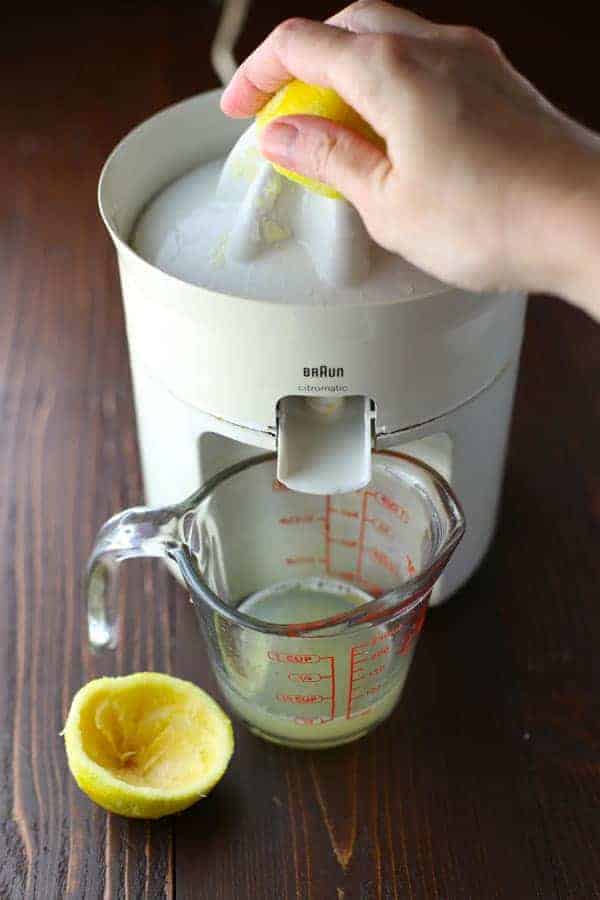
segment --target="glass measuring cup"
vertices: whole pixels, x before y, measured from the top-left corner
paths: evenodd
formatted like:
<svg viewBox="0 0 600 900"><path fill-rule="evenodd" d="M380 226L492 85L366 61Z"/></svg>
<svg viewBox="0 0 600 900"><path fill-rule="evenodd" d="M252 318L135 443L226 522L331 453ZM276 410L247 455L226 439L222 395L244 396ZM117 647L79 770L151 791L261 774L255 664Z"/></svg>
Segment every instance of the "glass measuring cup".
<svg viewBox="0 0 600 900"><path fill-rule="evenodd" d="M87 569L89 643L96 649L115 647L118 632L117 579L119 563L130 557L163 557L175 565L190 594L220 688L231 709L257 735L290 746L320 748L344 743L362 736L389 714L400 697L426 611L429 594L465 531L461 508L444 478L419 460L386 450L373 454L373 477L366 488L346 494L319 496L291 492L276 479L276 454L264 454L238 464L211 479L186 501L164 509L132 508L113 517L100 529Z"/></svg>

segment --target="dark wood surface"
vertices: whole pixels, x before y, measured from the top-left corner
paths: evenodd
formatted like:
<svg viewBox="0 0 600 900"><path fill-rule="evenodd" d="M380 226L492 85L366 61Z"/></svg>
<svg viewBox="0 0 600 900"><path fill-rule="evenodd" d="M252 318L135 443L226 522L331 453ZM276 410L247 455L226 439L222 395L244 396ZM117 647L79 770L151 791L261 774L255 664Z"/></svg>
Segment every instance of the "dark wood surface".
<svg viewBox="0 0 600 900"><path fill-rule="evenodd" d="M188 898L196 900L321 900L589 898L600 896L600 561L599 392L600 328L557 299L535 298L530 308L498 536L483 566L460 596L428 620L401 706L387 723L360 743L335 751L309 754L270 747L236 727L237 751L228 774L210 798L180 816L149 824L106 815L79 792L68 772L60 731L74 690L93 676L152 668L169 671L215 689L183 594L163 572L144 564L127 566L126 641L113 657L95 659L86 647L79 577L98 525L111 513L141 499L129 372L115 261L95 208L95 188L102 160L127 129L168 103L217 84L208 62L208 46L217 18L216 6L196 4L49 5L44 13L14 11L4 23L0 69L0 589L0 898ZM432 0L419 9L439 19L478 24L493 32L525 73L573 114L600 128L597 83L598 35L583 6L553 13L548 4L454 2L451 8ZM280 18L296 12L323 17L333 5L287 1L274 7L256 2L239 53L247 52Z"/></svg>

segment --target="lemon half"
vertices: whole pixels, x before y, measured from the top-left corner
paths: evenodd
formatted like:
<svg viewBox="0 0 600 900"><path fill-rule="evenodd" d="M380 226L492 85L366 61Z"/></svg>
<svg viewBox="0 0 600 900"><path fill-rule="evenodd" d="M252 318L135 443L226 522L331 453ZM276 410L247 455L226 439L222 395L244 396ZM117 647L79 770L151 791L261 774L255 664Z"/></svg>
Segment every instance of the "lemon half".
<svg viewBox="0 0 600 900"><path fill-rule="evenodd" d="M105 809L126 816L138 818L157 818L185 809L210 792L224 774L233 752L234 742L231 722L217 703L196 685L161 673L144 672L126 676L93 680L80 689L73 699L64 730L65 743L69 767L79 787L93 800Z"/></svg>
<svg viewBox="0 0 600 900"><path fill-rule="evenodd" d="M370 125L332 89L313 85L297 80L293 80L278 91L256 116L257 126L260 132L269 122L279 117L298 114L319 116L341 124L359 133L372 142L383 148L385 144L381 137L374 132ZM324 183L309 178L274 164L277 171L294 181L324 196L337 199L343 199L338 192Z"/></svg>

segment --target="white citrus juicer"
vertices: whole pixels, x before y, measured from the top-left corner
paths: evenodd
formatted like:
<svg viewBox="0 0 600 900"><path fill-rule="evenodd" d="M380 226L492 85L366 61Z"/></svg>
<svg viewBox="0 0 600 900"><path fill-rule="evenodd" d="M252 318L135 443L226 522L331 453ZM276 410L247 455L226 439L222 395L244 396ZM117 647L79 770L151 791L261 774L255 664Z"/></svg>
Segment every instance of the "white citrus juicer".
<svg viewBox="0 0 600 900"><path fill-rule="evenodd" d="M275 171L259 154L255 124L248 129L219 112L219 91L212 91L170 107L139 126L120 143L104 166L99 191L101 212L117 249L126 317L146 499L154 507L178 502L223 468L263 449L277 450L277 479L293 491L331 495L361 488L371 480L371 450L402 449L432 466L450 482L463 505L469 529L431 600L441 603L470 576L485 552L493 533L522 335L525 298L517 294L473 294L444 285L371 242L356 211L346 201L310 191Z"/></svg>

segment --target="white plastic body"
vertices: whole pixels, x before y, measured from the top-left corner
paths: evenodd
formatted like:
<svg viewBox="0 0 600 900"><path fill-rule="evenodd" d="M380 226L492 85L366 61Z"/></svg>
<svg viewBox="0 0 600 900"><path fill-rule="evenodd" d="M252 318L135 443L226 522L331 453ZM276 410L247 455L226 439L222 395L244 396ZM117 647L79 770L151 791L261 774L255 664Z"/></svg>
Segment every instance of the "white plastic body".
<svg viewBox="0 0 600 900"><path fill-rule="evenodd" d="M139 257L126 243L141 210L158 191L191 168L226 153L244 127L219 113L217 90L171 107L139 126L114 151L103 170L99 191L101 212L117 248L126 317L147 502L156 505L179 500L193 491L214 463L203 459L203 434L223 435L221 446L208 442L218 466L228 463L227 438L244 444L251 453L258 448L276 448L277 406L282 397L370 397L376 406L375 429L377 446L399 446L430 434L450 435L452 461L445 464L467 515L467 535L452 564L439 599L449 595L473 572L492 535L522 333L525 299L518 295L475 295L447 288L442 294L369 305L302 305L259 301L215 292L175 279Z"/></svg>
<svg viewBox="0 0 600 900"><path fill-rule="evenodd" d="M432 598L434 605L445 601L465 583L482 560L493 538L501 489L504 464L518 364L516 359L480 394L446 416L432 422L378 439L380 449L397 449L417 456L438 470L449 480L461 501L467 522L467 530ZM153 506L167 505L189 495L199 484L225 467L257 453L257 448L276 450L275 436L254 434L221 422L178 401L140 365L133 364L138 433L147 503Z"/></svg>
<svg viewBox="0 0 600 900"><path fill-rule="evenodd" d="M371 424L373 415L369 398L361 396L329 399L325 397L308 398L300 397L285 397L279 402L277 446L277 478L292 490L312 494L332 494L345 493L365 487L371 479L372 443Z"/></svg>

